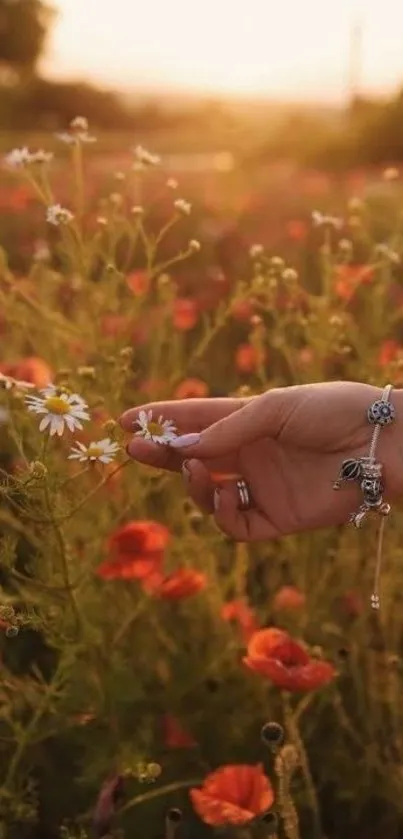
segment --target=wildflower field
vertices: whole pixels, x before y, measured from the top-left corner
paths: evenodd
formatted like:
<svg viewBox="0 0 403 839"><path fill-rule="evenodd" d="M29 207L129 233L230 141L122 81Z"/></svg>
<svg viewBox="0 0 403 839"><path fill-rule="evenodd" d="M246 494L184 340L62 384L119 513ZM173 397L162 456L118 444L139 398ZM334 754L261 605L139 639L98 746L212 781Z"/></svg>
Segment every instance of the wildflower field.
<svg viewBox="0 0 403 839"><path fill-rule="evenodd" d="M403 832L402 516L394 509L387 532L380 612L370 609L377 532L371 521L359 532L348 526L267 543L236 544L188 500L182 474L140 466L125 451L131 436L117 422L123 411L155 401L258 394L272 387L332 379L403 385L403 187L398 171L357 171L344 176L298 170L289 163L253 166L225 153L191 161L161 157L129 139L124 147L100 154L84 118L77 118L63 136L42 138L43 147L7 148L0 175L0 839L44 839L224 837L299 839L401 839ZM140 410L131 433L169 441L178 431L168 416ZM212 480L219 486L228 478L211 465Z"/></svg>

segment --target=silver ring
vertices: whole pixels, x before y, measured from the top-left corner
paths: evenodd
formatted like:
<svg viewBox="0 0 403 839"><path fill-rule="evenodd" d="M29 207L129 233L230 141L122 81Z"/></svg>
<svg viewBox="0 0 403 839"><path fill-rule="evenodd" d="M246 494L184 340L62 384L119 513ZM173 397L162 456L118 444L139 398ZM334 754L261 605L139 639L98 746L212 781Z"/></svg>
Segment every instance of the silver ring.
<svg viewBox="0 0 403 839"><path fill-rule="evenodd" d="M239 498L239 502L238 509L241 511L246 511L250 510L253 506L251 496L248 485L245 480L240 479L236 482L238 493Z"/></svg>

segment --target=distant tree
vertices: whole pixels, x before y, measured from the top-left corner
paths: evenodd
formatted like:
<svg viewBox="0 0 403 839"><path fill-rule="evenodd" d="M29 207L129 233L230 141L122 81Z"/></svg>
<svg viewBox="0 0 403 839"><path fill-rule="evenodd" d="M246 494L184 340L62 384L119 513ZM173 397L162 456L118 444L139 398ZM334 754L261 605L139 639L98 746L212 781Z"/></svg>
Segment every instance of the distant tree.
<svg viewBox="0 0 403 839"><path fill-rule="evenodd" d="M0 68L3 78L14 78L16 82L22 77L26 77L33 73L44 48L48 32L55 15L55 10L44 0L0 0Z"/></svg>

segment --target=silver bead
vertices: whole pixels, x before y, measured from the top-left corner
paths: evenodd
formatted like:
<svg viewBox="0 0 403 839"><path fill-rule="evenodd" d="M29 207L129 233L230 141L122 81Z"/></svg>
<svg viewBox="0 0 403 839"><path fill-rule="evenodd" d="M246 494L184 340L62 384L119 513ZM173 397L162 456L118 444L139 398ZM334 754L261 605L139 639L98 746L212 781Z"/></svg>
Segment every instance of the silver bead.
<svg viewBox="0 0 403 839"><path fill-rule="evenodd" d="M358 512L352 514L350 518L350 523L352 523L357 529L361 527L364 520L366 516L368 511L368 507L366 505L362 505Z"/></svg>
<svg viewBox="0 0 403 839"><path fill-rule="evenodd" d="M393 422L395 418L395 409L392 403L381 400L377 400L368 408L367 415L369 423L376 425L384 426Z"/></svg>
<svg viewBox="0 0 403 839"><path fill-rule="evenodd" d="M378 507L382 502L382 496L383 488L381 480L376 477L365 477L361 483L361 489L363 493L365 503L371 507Z"/></svg>

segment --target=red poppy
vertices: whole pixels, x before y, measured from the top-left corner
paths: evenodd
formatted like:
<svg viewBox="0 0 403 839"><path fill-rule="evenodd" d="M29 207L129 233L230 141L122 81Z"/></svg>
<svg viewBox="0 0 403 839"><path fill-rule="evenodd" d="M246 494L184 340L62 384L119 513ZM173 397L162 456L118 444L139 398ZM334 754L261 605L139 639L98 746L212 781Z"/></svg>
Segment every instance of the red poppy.
<svg viewBox="0 0 403 839"><path fill-rule="evenodd" d="M304 347L297 352L297 363L300 368L305 368L310 367L313 363L315 359L315 355L313 349L309 347Z"/></svg>
<svg viewBox="0 0 403 839"><path fill-rule="evenodd" d="M335 286L335 292L338 297L346 302L350 301L359 287L364 284L368 284L373 278L374 271L371 265L338 265L335 270L335 275L336 279Z"/></svg>
<svg viewBox="0 0 403 839"><path fill-rule="evenodd" d="M147 293L149 289L150 283L150 277L147 271L141 270L136 270L128 275L126 278L126 283L129 289L136 295L143 295Z"/></svg>
<svg viewBox="0 0 403 839"><path fill-rule="evenodd" d="M342 596L341 601L342 608L345 613L348 617L355 618L360 616L364 610L364 605L360 594L352 590L348 591Z"/></svg>
<svg viewBox="0 0 403 839"><path fill-rule="evenodd" d="M295 219L297 220L290 220L286 225L286 231L289 238L293 241L297 242L301 242L305 240L307 236L308 231L308 227L305 221Z"/></svg>
<svg viewBox="0 0 403 839"><path fill-rule="evenodd" d="M205 588L207 584L207 579L205 574L189 568L181 568L164 577L157 573L145 578L143 584L145 589L155 596L170 600L176 600L185 599L196 594Z"/></svg>
<svg viewBox="0 0 403 839"><path fill-rule="evenodd" d="M167 748L177 749L184 748L191 748L197 745L197 744L193 737L184 729L176 718L170 714L165 714L163 718L163 731L164 743Z"/></svg>
<svg viewBox="0 0 403 839"><path fill-rule="evenodd" d="M253 302L247 299L240 299L233 302L231 306L231 315L236 321L248 323L255 312L255 306Z"/></svg>
<svg viewBox="0 0 403 839"><path fill-rule="evenodd" d="M386 339L381 345L378 356L378 362L379 366L384 367L388 366L396 360L401 353L403 357L403 346L397 341L393 339Z"/></svg>
<svg viewBox="0 0 403 839"><path fill-rule="evenodd" d="M305 606L306 600L305 594L296 587L294 586L283 586L278 591L274 597L273 602L273 608L276 610L290 610L292 611L300 609Z"/></svg>
<svg viewBox="0 0 403 839"><path fill-rule="evenodd" d="M292 692L303 692L317 689L329 683L335 677L335 668L328 662L313 658L309 654L303 645L293 639L285 632L269 628L258 631L252 637L248 646L248 655L242 660L249 668L256 671L269 678L280 689Z"/></svg>
<svg viewBox="0 0 403 839"><path fill-rule="evenodd" d="M103 335L107 338L115 338L124 337L128 338L130 334L131 326L129 319L124 315L111 313L103 316L101 320L101 330Z"/></svg>
<svg viewBox="0 0 403 839"><path fill-rule="evenodd" d="M139 383L138 388L140 391L148 396L154 397L154 399L158 399L164 393L166 388L166 384L163 380L156 377L150 377L145 379Z"/></svg>
<svg viewBox="0 0 403 839"><path fill-rule="evenodd" d="M255 613L244 600L234 600L223 604L221 611L221 618L226 621L237 623L242 633L243 638L246 644L248 644L251 637L258 629L258 625Z"/></svg>
<svg viewBox="0 0 403 839"><path fill-rule="evenodd" d="M170 538L169 530L162 524L152 521L132 521L117 529L111 536L108 545L109 558L98 567L97 574L104 579L143 579L159 570L164 557L164 553Z"/></svg>
<svg viewBox="0 0 403 839"><path fill-rule="evenodd" d="M178 298L174 301L173 306L172 320L175 328L181 331L191 331L197 323L199 315L197 303L193 299L187 298Z"/></svg>
<svg viewBox="0 0 403 839"><path fill-rule="evenodd" d="M174 392L174 399L203 398L207 397L209 392L207 384L200 379L194 378L188 378L179 383Z"/></svg>
<svg viewBox="0 0 403 839"><path fill-rule="evenodd" d="M235 764L220 767L206 777L201 788L194 788L190 790L190 797L194 808L199 817L207 824L211 826L234 825L243 825L251 821L269 810L274 801L274 794L270 781L264 773L263 764L253 765L239 765Z"/></svg>
<svg viewBox="0 0 403 839"><path fill-rule="evenodd" d="M243 343L237 348L235 356L235 363L236 367L239 372L247 374L255 372L259 365L260 364L265 361L266 355L265 350L260 350L248 343Z"/></svg>
<svg viewBox="0 0 403 839"><path fill-rule="evenodd" d="M10 376L15 379L28 382L39 388L45 387L53 381L53 373L48 363L39 357L32 356L25 358L13 363L8 362L0 365L0 369L6 376Z"/></svg>

